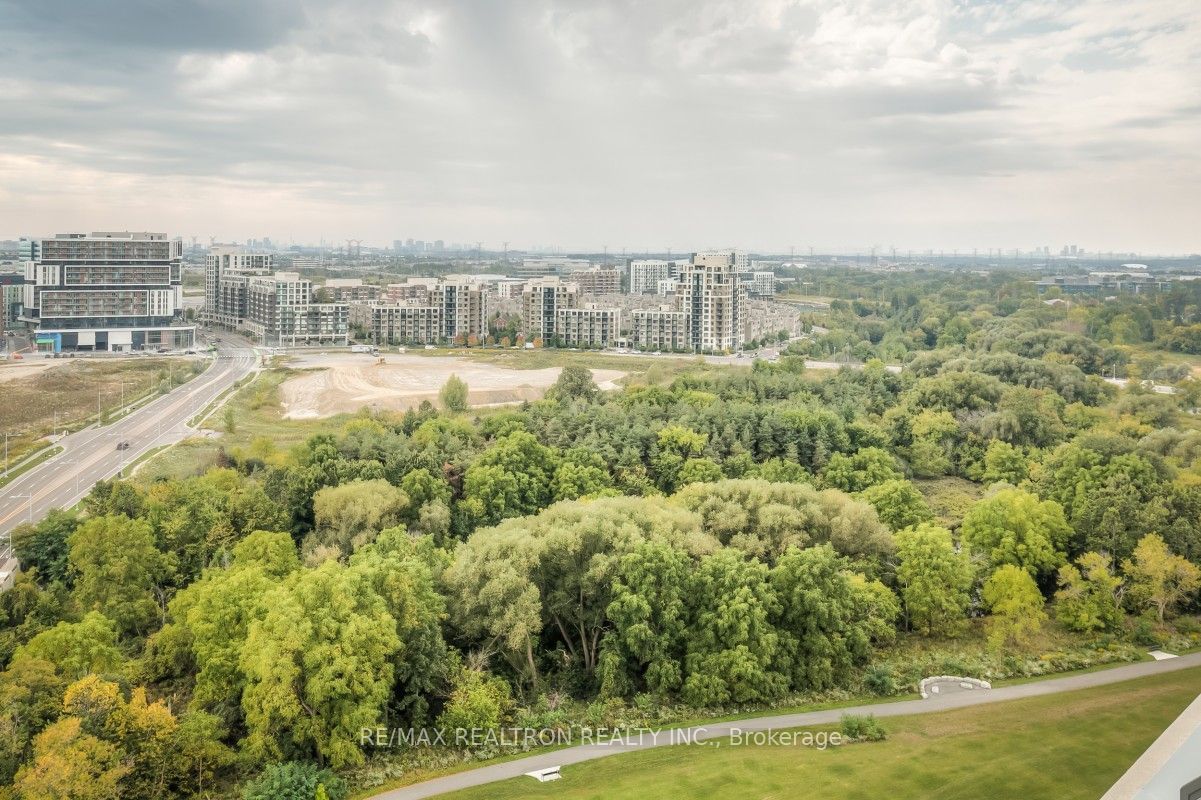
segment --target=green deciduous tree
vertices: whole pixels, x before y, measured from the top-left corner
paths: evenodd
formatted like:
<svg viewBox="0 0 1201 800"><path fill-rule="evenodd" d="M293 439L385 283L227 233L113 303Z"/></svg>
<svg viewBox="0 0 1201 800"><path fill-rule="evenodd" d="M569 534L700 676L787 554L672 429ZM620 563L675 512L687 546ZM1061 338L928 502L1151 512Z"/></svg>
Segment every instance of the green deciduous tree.
<svg viewBox="0 0 1201 800"><path fill-rule="evenodd" d="M193 707L220 712L229 719L239 707L246 679L239 663L251 624L264 618L268 611L267 599L281 576L271 576L257 563L239 563L227 570L209 570L202 577L172 599L169 609L173 623L187 633L187 642L195 667L195 684L192 697Z"/></svg>
<svg viewBox="0 0 1201 800"><path fill-rule="evenodd" d="M977 502L964 517L961 534L965 547L984 558L991 567L1013 563L1036 577L1050 573L1063 563L1071 531L1059 504L1050 500L1042 501L1028 492L1018 489L1004 489Z"/></svg>
<svg viewBox="0 0 1201 800"><path fill-rule="evenodd" d="M726 548L704 558L691 577L689 594L691 609L682 697L691 705L700 706L769 701L787 690L788 678L776 668L780 655L780 637L770 620L779 611L778 600L769 582L767 567L756 560L747 560L736 551Z"/></svg>
<svg viewBox="0 0 1201 800"><path fill-rule="evenodd" d="M1040 630L1046 618L1043 598L1030 573L1017 565L1005 564L998 568L984 583L982 589L982 598L992 612L988 622L988 643L993 650L1000 650L1011 647L1025 647Z"/></svg>
<svg viewBox="0 0 1201 800"><path fill-rule="evenodd" d="M447 380L440 391L439 398L443 408L452 413L465 413L468 409L468 385L456 375L451 375Z"/></svg>
<svg viewBox="0 0 1201 800"><path fill-rule="evenodd" d="M78 526L79 520L75 513L54 508L39 522L32 525L23 523L15 528L10 535L14 553L25 570L36 569L39 581L44 583L68 580L68 562L69 538Z"/></svg>
<svg viewBox="0 0 1201 800"><path fill-rule="evenodd" d="M687 553L663 541L650 540L640 543L635 550L623 556L613 582L612 599L605 613L613 627L603 638L601 660L601 693L606 696L624 696L642 688L660 696L678 691L683 679L683 664L686 642L689 580L696 563Z"/></svg>
<svg viewBox="0 0 1201 800"><path fill-rule="evenodd" d="M74 596L82 609L100 611L117 626L118 631L124 635L146 634L161 617L161 587L167 572L166 559L156 547L151 529L145 522L121 516L104 516L87 520L70 536L69 562L74 578Z"/></svg>
<svg viewBox="0 0 1201 800"><path fill-rule="evenodd" d="M983 479L985 483L1003 482L1016 485L1026 479L1029 474L1029 459L1022 449L999 439L991 440L985 452Z"/></svg>
<svg viewBox="0 0 1201 800"><path fill-rule="evenodd" d="M321 547L333 548L343 557L374 539L381 530L395 526L404 520L410 505L410 499L404 491L383 480L377 480L356 481L322 489L313 496L313 505L316 527L312 540L305 545L310 549Z"/></svg>
<svg viewBox="0 0 1201 800"><path fill-rule="evenodd" d="M99 612L91 611L78 623L61 622L52 628L38 634L27 644L17 649L13 657L14 664L26 659L40 659L55 665L60 674L71 679L79 678L88 673L105 673L117 670L124 660L117 646L117 630L113 623Z"/></svg>
<svg viewBox="0 0 1201 800"><path fill-rule="evenodd" d="M961 628L969 601L968 591L971 585L972 573L966 558L955 551L950 531L927 523L899 531L896 536L898 561L897 575L906 614L910 624L928 635L937 633L954 634Z"/></svg>
<svg viewBox="0 0 1201 800"><path fill-rule="evenodd" d="M874 447L865 447L850 455L836 453L831 456L821 475L823 486L850 492L859 492L871 486L903 477L893 456L885 450Z"/></svg>
<svg viewBox="0 0 1201 800"><path fill-rule="evenodd" d="M704 530L723 544L734 547L771 565L790 545L802 548L812 544L830 543L843 556L877 556L889 553L893 550L892 537L868 504L855 500L839 490L818 491L808 484L771 483L763 480L748 479L685 486L672 501L700 514Z"/></svg>
<svg viewBox="0 0 1201 800"><path fill-rule="evenodd" d="M899 479L892 479L873 485L859 493L858 497L871 505L876 511L880 521L894 531L933 520L933 514L920 491L909 480Z"/></svg>
<svg viewBox="0 0 1201 800"><path fill-rule="evenodd" d="M1066 564L1059 569L1058 577L1059 589L1055 594L1057 619L1068 629L1082 632L1115 631L1121 623L1123 617L1119 601L1123 580L1112 572L1110 559L1102 554L1091 552L1081 555L1076 565Z"/></svg>
<svg viewBox="0 0 1201 800"><path fill-rule="evenodd" d="M780 636L779 668L790 677L792 688L802 691L818 691L845 684L857 666L867 661L871 646L868 621L861 613L865 609L856 596L856 587L844 563L829 544L803 550L790 548L771 571L770 584L778 600L771 619Z"/></svg>
<svg viewBox="0 0 1201 800"><path fill-rule="evenodd" d="M577 365L569 365L562 368L556 381L547 392L547 398L561 402L579 399L590 402L595 401L599 394L599 390L593 378L590 370L585 367Z"/></svg>
<svg viewBox="0 0 1201 800"><path fill-rule="evenodd" d="M360 729L377 725L390 695L395 669L393 661L401 646L394 619L366 573L329 560L314 569L298 573L264 598L269 610L265 618L252 622L240 661L247 682L242 701L248 735L242 742L247 756L260 760L278 759L295 748L336 768L363 762L358 743Z"/></svg>

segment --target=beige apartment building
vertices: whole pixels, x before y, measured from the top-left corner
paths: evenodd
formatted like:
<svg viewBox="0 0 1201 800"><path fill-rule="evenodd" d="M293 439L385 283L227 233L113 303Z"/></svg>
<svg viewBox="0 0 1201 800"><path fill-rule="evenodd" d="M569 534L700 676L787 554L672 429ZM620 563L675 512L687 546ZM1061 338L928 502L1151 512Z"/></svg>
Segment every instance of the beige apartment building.
<svg viewBox="0 0 1201 800"><path fill-rule="evenodd" d="M691 263L681 268L676 287L675 308L688 314L688 348L698 352L719 352L740 350L744 341L744 315L747 302L746 284L740 279L738 264L745 259L732 252L706 252L693 254Z"/></svg>
<svg viewBox="0 0 1201 800"><path fill-rule="evenodd" d="M603 348L613 346L620 336L621 314L618 308L602 308L595 304L587 304L582 307L565 307L557 310L556 333L559 343L564 346L573 347Z"/></svg>
<svg viewBox="0 0 1201 800"><path fill-rule="evenodd" d="M570 280L578 285L580 294L587 295L618 294L621 289L621 271L616 269L591 268L571 274Z"/></svg>
<svg viewBox="0 0 1201 800"><path fill-rule="evenodd" d="M578 307L579 286L572 282L566 282L557 277L547 277L534 280L528 282L522 294L524 330L528 341L539 339L548 344L554 341L559 310Z"/></svg>
<svg viewBox="0 0 1201 800"><path fill-rule="evenodd" d="M439 343L443 337L441 307L424 304L419 304L414 301L406 304L388 305L372 305L358 304L350 306L350 322L368 331L372 342L377 345L419 345Z"/></svg>
<svg viewBox="0 0 1201 800"><path fill-rule="evenodd" d="M656 309L636 309L631 312L630 339L631 345L636 349L651 351L680 351L690 349L688 337L688 316L686 312L674 309L671 305L663 305Z"/></svg>

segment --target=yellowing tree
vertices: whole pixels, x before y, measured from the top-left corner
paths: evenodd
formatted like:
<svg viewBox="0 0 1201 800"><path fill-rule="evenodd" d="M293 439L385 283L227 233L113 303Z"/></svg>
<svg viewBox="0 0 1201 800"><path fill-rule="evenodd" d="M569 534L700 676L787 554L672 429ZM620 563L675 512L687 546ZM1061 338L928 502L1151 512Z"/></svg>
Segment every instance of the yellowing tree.
<svg viewBox="0 0 1201 800"><path fill-rule="evenodd" d="M996 651L1010 646L1023 647L1029 644L1031 638L1039 632L1046 617L1043 598L1030 574L1020 567L1010 564L1006 564L997 569L985 582L982 589L982 598L993 614L988 621L988 645Z"/></svg>
<svg viewBox="0 0 1201 800"><path fill-rule="evenodd" d="M118 785L130 768L121 763L121 754L115 746L83 732L80 718L68 717L50 726L35 738L32 761L17 773L14 784L18 796L26 800L108 800L120 796Z"/></svg>
<svg viewBox="0 0 1201 800"><path fill-rule="evenodd" d="M1131 582L1131 597L1135 603L1155 607L1160 625L1164 622L1165 614L1201 587L1201 569L1183 557L1173 554L1159 534L1149 534L1141 539L1135 548L1132 559L1123 561L1123 568Z"/></svg>

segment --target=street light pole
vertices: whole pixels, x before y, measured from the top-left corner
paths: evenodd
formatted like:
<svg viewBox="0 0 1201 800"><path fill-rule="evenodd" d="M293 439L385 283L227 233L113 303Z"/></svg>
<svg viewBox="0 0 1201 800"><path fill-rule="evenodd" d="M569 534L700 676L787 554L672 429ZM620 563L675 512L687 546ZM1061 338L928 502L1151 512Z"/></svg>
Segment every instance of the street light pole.
<svg viewBox="0 0 1201 800"><path fill-rule="evenodd" d="M28 502L27 519L28 523L32 524L32 502L33 492L31 491L27 493L17 494L10 496L13 498L28 498Z"/></svg>

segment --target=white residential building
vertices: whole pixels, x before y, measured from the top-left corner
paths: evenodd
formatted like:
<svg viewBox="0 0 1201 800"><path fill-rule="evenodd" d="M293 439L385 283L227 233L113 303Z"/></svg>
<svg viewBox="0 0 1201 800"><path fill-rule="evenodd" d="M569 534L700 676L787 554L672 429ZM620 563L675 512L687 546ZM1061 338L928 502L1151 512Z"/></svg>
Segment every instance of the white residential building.
<svg viewBox="0 0 1201 800"><path fill-rule="evenodd" d="M635 259L628 262L628 285L630 294L656 294L659 282L672 278L672 263L664 260L644 259Z"/></svg>
<svg viewBox="0 0 1201 800"><path fill-rule="evenodd" d="M580 294L589 295L618 294L621 289L621 272L617 269L605 269L594 267L571 274L571 281L578 285Z"/></svg>
<svg viewBox="0 0 1201 800"><path fill-rule="evenodd" d="M748 293L757 298L770 298L774 297L776 292L775 281L776 277L774 272L770 271L757 271L750 273L751 277L748 287Z"/></svg>
<svg viewBox="0 0 1201 800"><path fill-rule="evenodd" d="M205 260L205 298L201 318L208 323L231 329L241 328L246 315L248 282L251 277L270 275L274 270L274 255L258 252L235 245L213 245L209 250Z"/></svg>
<svg viewBox="0 0 1201 800"><path fill-rule="evenodd" d="M313 283L294 272L277 272L271 275L248 278L247 297L247 313L241 328L255 336L265 345L291 345L321 343L335 343L346 344L349 340L349 305L342 303L313 303Z"/></svg>
<svg viewBox="0 0 1201 800"><path fill-rule="evenodd" d="M372 342L378 345L436 344L443 340L442 307L410 301L402 304L380 305L355 304L350 306L350 322L366 330L369 334Z"/></svg>
<svg viewBox="0 0 1201 800"><path fill-rule="evenodd" d="M26 252L36 257L25 262L22 320L35 326L35 340L39 348L55 350L88 350L119 351L189 347L194 343L195 327L184 322L182 298L182 243L161 233L131 232L64 233L30 243Z"/></svg>
<svg viewBox="0 0 1201 800"><path fill-rule="evenodd" d="M488 294L486 288L480 283L470 279L461 277L449 279L439 282L433 294L435 304L441 308L441 323L443 327L443 337L449 342L466 344L471 337L483 338L487 333L488 305Z"/></svg>

